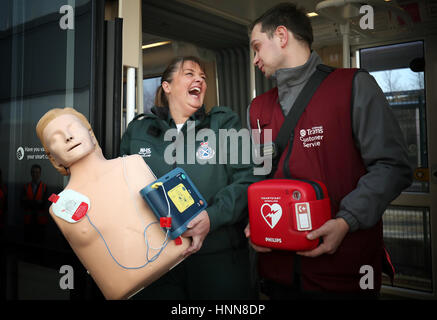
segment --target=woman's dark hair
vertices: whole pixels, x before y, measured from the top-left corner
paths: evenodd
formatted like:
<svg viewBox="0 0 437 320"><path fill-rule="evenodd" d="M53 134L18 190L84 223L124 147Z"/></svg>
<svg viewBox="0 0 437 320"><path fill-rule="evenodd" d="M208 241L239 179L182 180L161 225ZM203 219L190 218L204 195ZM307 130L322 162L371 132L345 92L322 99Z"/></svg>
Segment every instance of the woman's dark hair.
<svg viewBox="0 0 437 320"><path fill-rule="evenodd" d="M310 19L306 14L303 9L298 8L294 3L281 3L271 8L254 21L253 21L249 27L249 32L251 33L253 29L257 24L261 23L261 32L266 33L269 38L272 38L277 27L283 25L294 35L297 40L306 42L310 49L313 41L313 32Z"/></svg>
<svg viewBox="0 0 437 320"><path fill-rule="evenodd" d="M161 85L157 89L154 102L155 106L162 107L167 107L169 106L167 98L165 92L162 87L162 83L165 81L170 83L173 79L174 74L181 68L186 61L190 61L198 64L203 71L205 70L204 65L200 60L200 59L194 56L180 56L173 59L169 64L162 75L161 80Z"/></svg>

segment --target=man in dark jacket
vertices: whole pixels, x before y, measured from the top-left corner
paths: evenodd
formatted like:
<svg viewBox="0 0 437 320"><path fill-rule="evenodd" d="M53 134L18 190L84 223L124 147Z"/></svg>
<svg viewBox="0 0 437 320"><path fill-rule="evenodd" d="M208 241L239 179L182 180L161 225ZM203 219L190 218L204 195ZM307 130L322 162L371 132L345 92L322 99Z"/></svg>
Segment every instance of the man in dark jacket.
<svg viewBox="0 0 437 320"><path fill-rule="evenodd" d="M48 222L48 198L47 185L41 181L41 166L34 164L31 168L31 181L24 185L21 196L21 202L24 212L24 224L25 240L32 241L40 242L44 241L45 233Z"/></svg>

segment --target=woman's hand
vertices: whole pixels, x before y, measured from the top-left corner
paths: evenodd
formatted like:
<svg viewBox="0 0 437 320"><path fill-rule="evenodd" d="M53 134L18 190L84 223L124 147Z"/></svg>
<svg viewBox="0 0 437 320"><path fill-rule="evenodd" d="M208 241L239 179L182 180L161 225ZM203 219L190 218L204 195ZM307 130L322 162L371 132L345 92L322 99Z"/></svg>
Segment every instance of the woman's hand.
<svg viewBox="0 0 437 320"><path fill-rule="evenodd" d="M208 233L210 229L210 220L207 211L204 210L192 220L189 223L187 227L188 229L181 236L188 237L192 237L192 242L190 246L184 251L184 258L200 250L204 240Z"/></svg>

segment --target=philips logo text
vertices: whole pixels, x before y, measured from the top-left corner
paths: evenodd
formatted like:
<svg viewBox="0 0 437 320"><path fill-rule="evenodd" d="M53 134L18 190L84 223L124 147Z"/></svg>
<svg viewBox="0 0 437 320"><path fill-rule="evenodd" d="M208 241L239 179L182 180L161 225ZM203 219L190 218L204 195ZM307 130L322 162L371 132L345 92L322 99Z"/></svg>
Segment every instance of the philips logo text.
<svg viewBox="0 0 437 320"><path fill-rule="evenodd" d="M282 243L282 239L280 238L274 238L266 237L265 240L267 242L278 243Z"/></svg>

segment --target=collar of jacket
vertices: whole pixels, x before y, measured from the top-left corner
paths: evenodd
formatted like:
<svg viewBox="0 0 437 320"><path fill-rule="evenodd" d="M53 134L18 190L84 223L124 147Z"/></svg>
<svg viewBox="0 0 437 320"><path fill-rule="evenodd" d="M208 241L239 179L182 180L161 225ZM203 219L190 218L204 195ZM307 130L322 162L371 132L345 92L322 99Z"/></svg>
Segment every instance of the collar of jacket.
<svg viewBox="0 0 437 320"><path fill-rule="evenodd" d="M303 82L307 81L312 74L315 70L317 65L322 63L320 56L314 51L312 51L309 58L305 64L296 67L290 68L286 68L280 69L276 71L275 76L278 88L279 91L283 90L287 90L287 88L302 84Z"/></svg>
<svg viewBox="0 0 437 320"><path fill-rule="evenodd" d="M160 107L154 106L151 110L152 113L156 115L159 119L166 121L169 125L171 122L175 123L174 122L169 111L169 107ZM189 120L196 121L202 121L205 119L206 115L205 107L202 105L203 106L194 113L194 114L189 117Z"/></svg>

